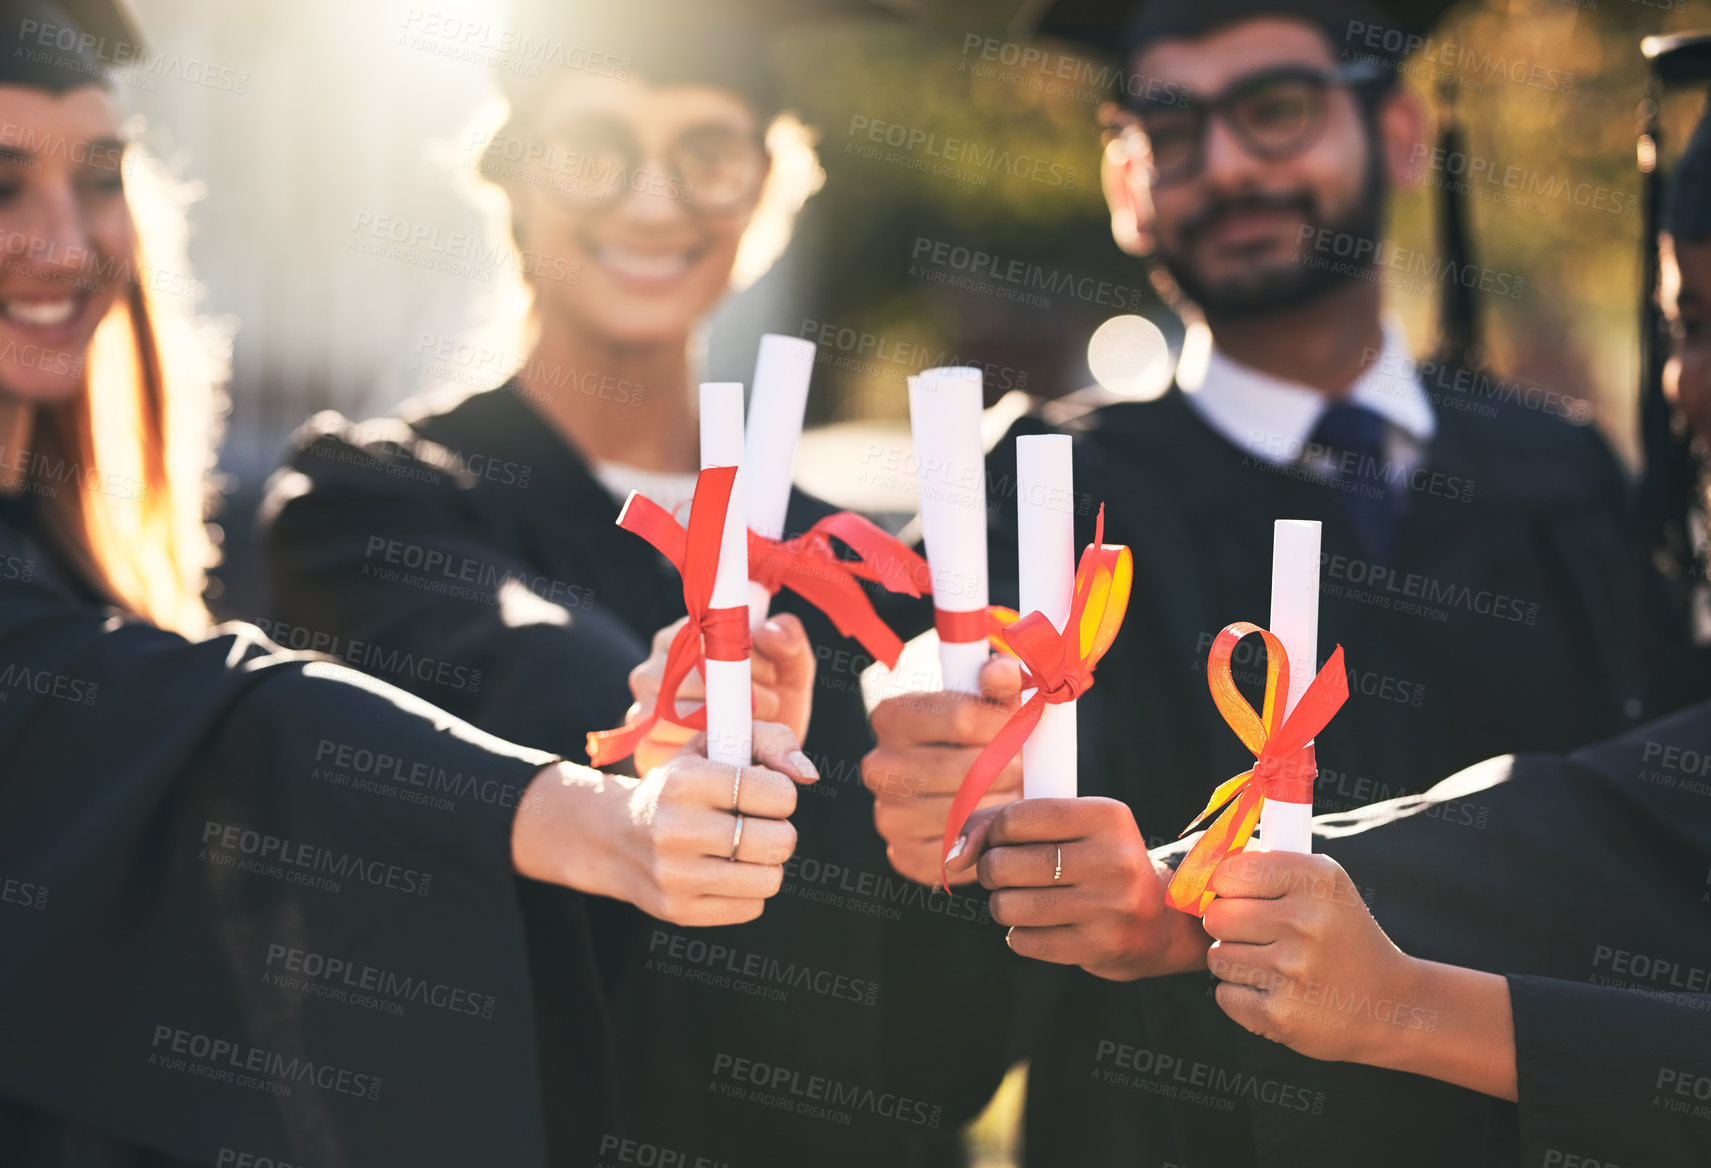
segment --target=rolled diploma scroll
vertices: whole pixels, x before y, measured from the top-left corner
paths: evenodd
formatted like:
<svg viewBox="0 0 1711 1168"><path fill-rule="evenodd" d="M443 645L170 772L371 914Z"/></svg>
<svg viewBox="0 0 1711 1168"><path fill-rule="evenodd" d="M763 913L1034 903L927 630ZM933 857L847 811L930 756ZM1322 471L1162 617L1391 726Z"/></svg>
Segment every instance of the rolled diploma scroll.
<svg viewBox="0 0 1711 1168"><path fill-rule="evenodd" d="M1071 607L1075 569L1072 440L1067 435L1021 436L1017 440L1019 611L1024 615L1040 611L1062 632ZM1077 794L1077 733L1076 702L1045 705L1040 720L1022 747L1024 798L1073 797ZM1024 703L1033 691L1021 694Z"/></svg>
<svg viewBox="0 0 1711 1168"><path fill-rule="evenodd" d="M742 464L748 528L772 540L782 539L816 347L810 340L768 333L760 341L747 419L745 457ZM767 619L772 596L762 587L751 583L748 598L751 628L756 628Z"/></svg>
<svg viewBox="0 0 1711 1168"><path fill-rule="evenodd" d="M1319 521L1277 520L1274 527L1274 548L1269 630L1283 642L1289 663L1290 681L1283 714L1287 718L1313 680L1316 670L1321 528ZM1267 798L1261 810L1259 834L1261 850L1306 854L1311 851L1312 803L1292 803Z"/></svg>
<svg viewBox="0 0 1711 1168"><path fill-rule="evenodd" d="M705 660L702 665L706 685L707 757L713 761L744 767L752 761L752 712L750 659L737 661ZM744 446L742 383L703 383L700 387L701 468L742 465ZM710 608L746 607L749 598L744 472L738 470L730 497Z"/></svg>
<svg viewBox="0 0 1711 1168"><path fill-rule="evenodd" d="M921 518L935 608L947 612L981 614L981 627L988 604L987 529L984 450L981 435L983 396L981 369L969 367L945 367L926 370L909 381L911 427L916 455ZM940 638L940 659L945 690L978 694L978 674L990 655L984 630L976 640L956 642Z"/></svg>

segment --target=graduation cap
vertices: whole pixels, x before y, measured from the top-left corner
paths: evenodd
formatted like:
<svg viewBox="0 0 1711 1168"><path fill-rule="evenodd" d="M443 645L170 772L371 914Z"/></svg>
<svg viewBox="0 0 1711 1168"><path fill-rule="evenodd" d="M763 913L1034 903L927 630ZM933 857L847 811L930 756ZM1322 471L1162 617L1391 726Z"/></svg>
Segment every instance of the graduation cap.
<svg viewBox="0 0 1711 1168"><path fill-rule="evenodd" d="M88 85L106 83L106 71L132 62L144 45L128 0L6 0L0 20L0 84L44 89L57 93Z"/></svg>
<svg viewBox="0 0 1711 1168"><path fill-rule="evenodd" d="M1242 20L1271 16L1297 19L1321 28L1338 55L1379 63L1385 83L1395 84L1404 58L1418 47L1456 0L1028 0L1014 22L1018 32L1067 40L1100 57L1115 60L1118 84L1127 86L1127 70L1137 51L1162 38L1196 38ZM1439 359L1454 366L1477 363L1481 355L1476 290L1455 279L1442 283L1439 319ZM1460 272L1473 262L1468 230L1470 214L1463 184L1447 183L1440 185L1439 210L1444 257ZM1440 86L1442 105L1440 146L1446 157L1465 150L1465 131L1455 112L1453 82Z"/></svg>
<svg viewBox="0 0 1711 1168"><path fill-rule="evenodd" d="M556 40L564 46L558 60L587 62L587 71L625 78L635 77L656 85L707 85L736 93L752 104L763 122L783 108L782 85L770 51L773 34L790 27L869 17L899 16L912 8L912 0L609 0L601 5L568 3L564 0L517 0L511 13L520 39L533 37L538 44ZM498 80L515 108L536 96L557 70L549 63L536 75L504 70Z"/></svg>
<svg viewBox="0 0 1711 1168"><path fill-rule="evenodd" d="M1695 241L1711 234L1711 118L1703 114L1667 188L1662 160L1664 140L1659 111L1668 86L1711 83L1711 31L1644 37L1640 49L1648 64L1647 91L1636 155L1643 182L1640 428L1645 465L1640 502L1643 535L1661 566L1679 579L1689 578L1697 564L1691 517L1699 472L1687 437L1677 424L1664 394L1663 373L1669 346L1656 296L1660 266L1659 231Z"/></svg>

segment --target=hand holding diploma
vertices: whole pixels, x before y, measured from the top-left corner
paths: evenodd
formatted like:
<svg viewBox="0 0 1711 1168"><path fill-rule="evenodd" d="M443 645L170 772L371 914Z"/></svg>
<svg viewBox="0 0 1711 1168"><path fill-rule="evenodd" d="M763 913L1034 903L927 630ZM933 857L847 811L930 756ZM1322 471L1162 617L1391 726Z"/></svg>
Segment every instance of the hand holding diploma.
<svg viewBox="0 0 1711 1168"><path fill-rule="evenodd" d="M1280 852L1246 852L1229 855L1214 872L1210 889L1218 895L1205 911L1204 928L1217 941L1207 952L1207 966L1222 981L1215 992L1219 1008L1246 1029L1312 1058L1353 1062L1421 1074L1512 1101L1517 1097L1514 1025L1507 980L1501 976L1413 958L1396 947L1373 918L1346 871L1330 857Z"/></svg>
<svg viewBox="0 0 1711 1168"><path fill-rule="evenodd" d="M755 719L784 724L799 742L807 740L817 663L801 621L791 613L768 618L754 630L751 664L751 687ZM683 618L655 633L651 655L631 672L629 680L634 702L625 720L629 725L640 721L653 711L672 642L687 619ZM656 719L636 751L636 767L643 773L662 762L693 737L696 732L673 721ZM686 712L706 699L701 675L692 673L679 685L677 697L679 712ZM793 763L812 778L818 775L809 759L799 752Z"/></svg>
<svg viewBox="0 0 1711 1168"><path fill-rule="evenodd" d="M796 810L796 784L815 781L816 776L797 767L798 744L787 728L770 722L751 726L757 765L738 768L707 760L700 735L638 780L561 762L538 773L520 800L512 831L513 865L520 875L626 901L657 918L687 927L733 924L755 919L782 884L784 863L794 851L797 833L787 818Z"/></svg>
<svg viewBox="0 0 1711 1168"><path fill-rule="evenodd" d="M981 696L955 691L901 694L878 704L870 719L878 745L863 758L862 779L875 798L874 823L887 845L887 855L894 869L906 878L928 885L938 883L945 822L955 793L974 760L1007 723L1020 704L1021 670L1014 658L990 659L976 675ZM993 808L1021 797L1021 763L1018 756L1005 765L978 804ZM976 878L972 870L951 873L951 883L970 883Z"/></svg>
<svg viewBox="0 0 1711 1168"><path fill-rule="evenodd" d="M1052 963L1077 965L1096 976L1119 981L1201 969L1208 940L1196 919L1165 909L1164 892L1170 869L1150 856L1128 805L1099 797L1026 799L971 816L947 866L953 874L976 870L982 885L991 890L990 909L994 920L1010 927L1007 942L1018 955Z"/></svg>

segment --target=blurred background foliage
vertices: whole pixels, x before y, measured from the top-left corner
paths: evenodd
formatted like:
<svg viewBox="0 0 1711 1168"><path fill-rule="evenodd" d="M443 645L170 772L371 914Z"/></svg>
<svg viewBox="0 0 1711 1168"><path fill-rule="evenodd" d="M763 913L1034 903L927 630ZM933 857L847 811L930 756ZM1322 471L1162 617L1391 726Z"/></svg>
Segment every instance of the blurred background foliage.
<svg viewBox="0 0 1711 1168"><path fill-rule="evenodd" d="M365 227L388 217L435 231L503 239L503 207L469 178L480 128L496 125L493 63L421 33L431 18L472 22L497 42L511 17L503 0L302 0L285 7L258 0L137 0L155 47L243 75L242 91L222 92L151 74L121 84L123 99L148 122L145 141L197 190L190 253L206 311L236 326L230 424L225 450L227 559L214 602L229 615L263 611L251 540L254 503L296 426L318 408L371 417L426 389L497 385L521 358L510 338L523 299L504 271L464 274L364 253ZM1011 25L1022 0L912 0L918 19L811 25L780 32L773 47L795 108L816 131L827 183L802 212L794 242L771 272L720 308L706 337L705 376L747 381L761 331L815 336L822 344L809 420L823 429L799 462L806 484L850 505L908 505L835 495L858 475L864 433L898 429L906 417L905 376L928 364L984 363L990 399L1013 387L1052 397L1090 383L1086 341L1101 322L1124 311L1148 316L1174 345L1182 326L1152 293L1144 266L1112 243L1099 184L1098 65L1067 81L1020 59L1025 40ZM1471 201L1475 260L1503 277L1526 279L1520 298L1482 297L1491 364L1515 380L1586 399L1619 449L1632 460L1637 364L1639 193L1633 150L1645 78L1638 40L1647 34L1711 26L1711 0L1470 0L1455 7L1405 73L1436 109L1441 82L1453 82L1470 154L1523 183L1511 198ZM1041 279L1103 290L1093 296L1049 291L1026 301L953 284L954 265L921 261L959 246L1018 263ZM1393 205L1394 242L1435 257L1436 190L1398 192ZM1439 289L1428 282L1391 291L1417 353L1431 349ZM1683 141L1704 95L1679 92L1665 104L1666 158ZM446 341L485 344L482 358L456 365L425 359ZM876 125L918 136L912 149L870 142Z"/></svg>

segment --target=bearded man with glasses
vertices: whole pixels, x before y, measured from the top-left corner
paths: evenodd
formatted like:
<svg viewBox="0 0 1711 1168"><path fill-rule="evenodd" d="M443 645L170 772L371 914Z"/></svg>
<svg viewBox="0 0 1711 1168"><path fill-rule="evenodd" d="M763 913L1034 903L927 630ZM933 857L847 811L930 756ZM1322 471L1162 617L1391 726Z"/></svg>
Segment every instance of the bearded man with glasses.
<svg viewBox="0 0 1711 1168"><path fill-rule="evenodd" d="M1080 706L1080 799L1012 802L952 868L972 896L991 889L990 911L1025 964L967 953L958 964L956 1008L891 1018L930 1037L913 1056L924 1081L998 1073L1027 1058L1026 1161L1029 1165L1284 1163L1280 1149L1256 1149L1254 1123L1268 1109L1334 1107L1260 1072L1249 1036L1216 1011L1205 972L1115 984L1169 967L1156 867L1146 852L1182 832L1217 784L1253 764L1206 694L1207 649L1227 622L1267 619L1274 520L1322 522L1319 652L1348 647L1350 701L1318 750L1315 810L1331 812L1419 790L1480 759L1512 751L1568 749L1660 713L1646 703L1660 631L1651 627L1650 578L1627 525L1627 480L1597 431L1543 395L1504 394L1495 375L1415 358L1384 306L1386 281L1403 265L1414 279L1468 280L1459 256L1399 252L1383 238L1391 190L1420 181L1428 112L1398 80L1403 62L1369 50L1425 23L1358 1L1165 0L1147 6L1094 1L1055 5L1042 29L1117 54L1124 70L1121 100L1107 107L1102 177L1116 243L1148 264L1158 286L1190 325L1173 385L1154 401L1121 401L1095 389L1041 405L992 450L988 483L1014 482L1014 436L1062 428L1076 435L1077 546L1093 539L1093 503L1106 504L1106 541L1136 548L1134 595L1122 630ZM937 879L947 797L1004 718L947 695L936 718L919 699L878 706L869 775L909 774L911 800L878 797L893 866L922 883ZM1016 567L1014 502L1000 492L990 542L995 600ZM921 984L945 956L899 957L888 983ZM1259 652L1236 660L1236 678L1252 699L1266 668ZM980 1017L968 1035L946 1035L948 1017Z"/></svg>

